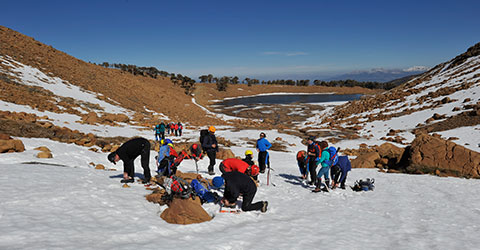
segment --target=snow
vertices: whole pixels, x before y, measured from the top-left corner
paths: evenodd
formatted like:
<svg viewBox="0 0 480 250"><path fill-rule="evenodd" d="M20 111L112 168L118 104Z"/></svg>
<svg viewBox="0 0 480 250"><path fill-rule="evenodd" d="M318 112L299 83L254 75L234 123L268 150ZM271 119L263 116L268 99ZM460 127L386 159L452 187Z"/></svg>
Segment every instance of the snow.
<svg viewBox="0 0 480 250"><path fill-rule="evenodd" d="M96 153L79 146L55 142L49 140L21 138L26 146L26 152L0 154L0 222L0 249L122 249L167 247L173 249L195 248L200 249L316 249L320 244L322 248L363 249L371 248L380 249L475 249L480 242L477 234L480 221L480 198L476 192L480 187L480 180L453 178L443 178L427 175L386 174L369 169L352 169L346 183L351 186L355 180L363 178L375 178L376 191L356 193L350 190L335 190L329 193L313 193L299 181L295 157L296 151L306 147L300 144L300 138L272 131L265 131L269 140L279 137L296 145L288 147L289 152L270 152L273 171L271 180L276 186L266 186L266 175L259 176L261 184L254 201L269 200L268 213L246 212L237 215L218 213L218 205L204 204L206 211L214 217L212 221L199 224L185 225L168 224L158 216L165 208L146 201L144 196L150 192L139 184L131 184L131 188L122 188L120 182L122 165L115 166L107 162L105 153ZM260 131L250 130L235 132L228 130L217 130L219 135L240 145L231 149L239 156L248 148L243 138L257 139ZM41 160L34 157L36 146L48 146L52 151L54 158ZM178 169L187 172L195 172L194 161L185 160ZM115 168L119 171L94 170L88 162L100 163ZM205 177L208 162L207 157L199 162L201 172ZM142 177L142 171L138 158L135 163L137 176ZM153 154L152 150L150 165L153 171ZM21 164L34 161L45 164Z"/></svg>
<svg viewBox="0 0 480 250"><path fill-rule="evenodd" d="M327 193L312 193L299 179L299 172L295 158L297 151L307 149L301 142L302 138L272 130L264 130L270 143L280 137L288 152L270 151L272 169L270 181L276 185L266 185L266 174L260 176L260 184L254 201L269 200L268 213L246 212L238 214L218 213L218 204L203 204L205 210L214 217L210 222L190 225L177 225L165 223L159 216L166 207L147 202L144 197L151 192L138 183L131 184L131 188L122 188L120 181L123 170L122 162L114 166L106 160L107 153L94 152L85 147L39 138L20 138L27 148L23 153L0 153L0 249L130 249L134 248L205 249L295 249L341 248L346 249L477 249L480 242L478 235L480 220L480 179L444 178L428 175L387 174L373 169L354 169L348 174L347 185L353 185L356 179L375 178L376 189L372 192L356 192L338 189ZM419 108L432 103L417 104L417 98L439 88L438 83L443 82L448 86L457 86L465 81L477 81L480 68L458 77L450 75L459 70L472 68L480 57L476 57L450 70L438 69L435 76L423 85L426 89L418 94L409 96L404 103L388 103L387 109L379 109L355 115L365 124L359 133L371 139L342 140L333 146L344 148L355 148L362 144L377 145L385 142L379 139L391 129L402 129L400 135L411 141L414 137L410 131L435 113L451 115L453 107L460 106L465 98L471 98L470 103L476 103L480 96L479 82L465 90L447 96L457 100L434 109L427 109L387 120L366 122L366 115L401 111L405 102L408 108ZM95 94L85 91L58 78L51 77L38 70L14 61L8 57L0 57L0 63L9 67L22 83L43 87L58 96L70 97L96 104L111 112L124 113L129 111L97 99ZM141 136L152 140L154 131L125 124L121 127L79 124L80 116L39 111L26 106L0 101L0 110L33 113L39 116L48 116L48 120L56 125L102 136ZM237 130L228 126L217 126L216 134L237 144L230 149L239 157L248 149L253 150L253 145L246 143L257 139L261 130ZM437 132L444 137L458 137L454 142L480 153L480 125ZM310 124L307 131L320 130L326 126L320 123L323 117L330 114L337 103L331 103L324 110L312 111L313 116L301 125ZM184 130L184 136L173 138L174 142L198 140L198 129ZM46 146L52 151L53 159L36 159L38 146ZM195 172L195 163L185 159L178 169L184 172ZM216 114L199 105L192 98L192 103L202 108L210 115L226 120L240 119L233 116ZM208 157L198 162L200 173L207 178ZM140 159L135 159L136 177L143 178ZM155 168L155 152L151 151L150 166L153 175ZM105 165L109 171L95 170L91 163ZM218 172L219 159L214 170ZM154 115L168 118L159 113Z"/></svg>

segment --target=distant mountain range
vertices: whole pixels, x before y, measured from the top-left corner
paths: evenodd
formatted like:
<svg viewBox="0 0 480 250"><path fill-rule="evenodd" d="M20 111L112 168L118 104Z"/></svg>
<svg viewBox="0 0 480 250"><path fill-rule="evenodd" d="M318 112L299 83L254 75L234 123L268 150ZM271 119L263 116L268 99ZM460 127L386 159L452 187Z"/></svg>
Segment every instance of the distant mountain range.
<svg viewBox="0 0 480 250"><path fill-rule="evenodd" d="M306 73L300 73L280 74L270 75L252 76L255 78L262 80L291 79L295 80L308 79L312 81L317 80L329 81L336 80L345 80L349 79L359 81L387 82L406 77L418 75L425 72L429 70L429 68L424 66L415 66L405 69L391 69L377 68L368 70L364 70L352 71L352 72L343 74L326 76L325 74L312 72Z"/></svg>
<svg viewBox="0 0 480 250"><path fill-rule="evenodd" d="M344 80L348 79L360 81L369 81L384 82L388 82L397 79L420 74L428 70L428 68L423 66L416 66L406 69L385 69L381 68L362 71L356 71L349 73L336 76L326 79L327 81L334 80Z"/></svg>

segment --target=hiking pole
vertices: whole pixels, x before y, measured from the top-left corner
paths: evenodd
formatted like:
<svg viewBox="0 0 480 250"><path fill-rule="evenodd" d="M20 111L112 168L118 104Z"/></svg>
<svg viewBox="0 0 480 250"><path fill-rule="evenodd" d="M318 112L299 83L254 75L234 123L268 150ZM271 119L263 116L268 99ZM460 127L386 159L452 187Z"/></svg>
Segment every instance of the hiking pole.
<svg viewBox="0 0 480 250"><path fill-rule="evenodd" d="M198 166L197 160L195 160L196 170L197 175L199 171Z"/></svg>

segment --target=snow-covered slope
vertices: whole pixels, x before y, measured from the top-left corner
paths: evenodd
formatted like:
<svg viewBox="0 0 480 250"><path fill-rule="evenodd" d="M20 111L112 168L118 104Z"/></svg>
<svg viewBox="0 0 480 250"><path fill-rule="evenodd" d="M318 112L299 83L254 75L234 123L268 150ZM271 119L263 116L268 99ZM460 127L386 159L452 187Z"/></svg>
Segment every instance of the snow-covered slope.
<svg viewBox="0 0 480 250"><path fill-rule="evenodd" d="M290 153L271 152L272 172L272 181L276 186L265 186L266 175L260 177L261 185L254 200L269 200L268 213L246 212L237 215L218 213L218 205L207 204L203 207L214 217L213 221L191 225L175 225L166 223L158 216L164 208L146 201L144 195L150 193L141 184L133 184L131 188L122 188L120 183L121 171L110 171L96 170L89 167L88 162L102 163L108 166L105 153L95 153L78 146L53 142L43 139L23 139L26 146L26 152L0 155L0 235L0 249L123 249L141 248L198 249L314 249L320 248L363 249L475 249L480 243L477 232L480 221L480 199L476 192L480 187L480 180L471 180L456 178L443 178L427 175L387 174L368 169L355 169L350 172L347 184L352 185L354 180L367 177L375 178L376 191L356 193L350 190L335 190L329 193L314 194L299 181L295 157L295 151L305 148L300 145L300 138L266 130L268 137L281 137L297 146L289 146ZM241 142L243 137L256 137L260 131L231 132L227 130L220 130L219 135L237 143ZM41 160L34 158L34 146L49 146L55 158ZM179 169L188 172L195 172L194 161L185 160ZM238 156L247 148L246 143L232 149ZM202 175L206 173L208 158L199 162ZM140 177L142 170L136 161L136 172ZM34 161L52 164L20 164Z"/></svg>
<svg viewBox="0 0 480 250"><path fill-rule="evenodd" d="M453 59L449 62L441 64L424 74L395 89L343 105L335 109L328 109L324 112L316 114L309 119L304 125L311 128L326 128L332 120L341 127L359 126L358 134L364 138L368 138L369 144L378 144L386 142L380 138L385 137L390 130L398 130L397 135L404 138L404 143L410 143L415 137L414 130L424 128L456 116L468 110L478 108L480 104L480 55L475 55L460 61ZM459 125L453 129L439 129L435 132L446 138L457 137L453 141L472 150L480 151L480 123L468 125ZM444 118L428 121L435 114Z"/></svg>

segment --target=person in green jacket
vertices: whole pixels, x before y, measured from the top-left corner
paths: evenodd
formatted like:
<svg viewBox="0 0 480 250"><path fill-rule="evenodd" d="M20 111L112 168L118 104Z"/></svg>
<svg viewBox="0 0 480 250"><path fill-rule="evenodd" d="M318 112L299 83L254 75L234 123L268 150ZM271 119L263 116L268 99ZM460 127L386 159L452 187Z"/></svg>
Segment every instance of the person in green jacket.
<svg viewBox="0 0 480 250"><path fill-rule="evenodd" d="M323 191L328 191L329 183L330 182L329 177L330 164L329 163L330 158L330 154L327 149L328 149L328 142L322 140L319 144L321 152L321 155L320 159L317 164L318 164L322 165L317 175L317 183L316 188L312 191L317 192L322 191L321 186L321 177L324 176L326 186L325 187Z"/></svg>

